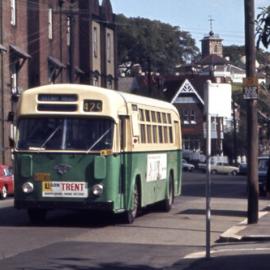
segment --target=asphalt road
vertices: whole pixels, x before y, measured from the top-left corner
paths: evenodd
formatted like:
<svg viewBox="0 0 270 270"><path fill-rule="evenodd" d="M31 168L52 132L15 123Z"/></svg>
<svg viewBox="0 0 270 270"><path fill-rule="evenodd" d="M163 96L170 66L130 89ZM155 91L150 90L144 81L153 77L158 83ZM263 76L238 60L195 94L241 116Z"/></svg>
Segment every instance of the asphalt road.
<svg viewBox="0 0 270 270"><path fill-rule="evenodd" d="M169 269L174 266L178 268L185 263L184 257L205 250L205 185L206 175L199 173L184 173L183 188L183 194L175 200L174 207L170 213L163 213L152 207L145 210L142 216L136 219L133 225L122 225L117 217L111 217L94 214L85 216L85 212L56 211L49 214L47 222L44 226L31 226L25 211L20 211L13 208L13 198L0 202L0 269L6 270L61 269L71 269L76 270L97 269L101 270L114 269L120 270L135 269ZM231 177L233 176L215 175L212 179L212 195L211 242L213 247L217 244L220 234L235 224L243 220L246 215L246 179L242 176Z"/></svg>

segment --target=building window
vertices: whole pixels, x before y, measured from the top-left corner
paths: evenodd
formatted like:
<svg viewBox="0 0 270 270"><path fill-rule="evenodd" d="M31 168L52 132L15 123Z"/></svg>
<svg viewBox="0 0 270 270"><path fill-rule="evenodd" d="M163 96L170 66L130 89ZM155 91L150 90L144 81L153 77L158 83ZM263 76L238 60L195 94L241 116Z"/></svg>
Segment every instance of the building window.
<svg viewBox="0 0 270 270"><path fill-rule="evenodd" d="M183 121L184 125L190 124L189 123L189 114L188 110L184 110L183 113Z"/></svg>
<svg viewBox="0 0 270 270"><path fill-rule="evenodd" d="M214 53L218 53L219 52L219 48L218 44L215 44L214 47Z"/></svg>
<svg viewBox="0 0 270 270"><path fill-rule="evenodd" d="M12 65L11 70L11 86L12 96L18 95L18 72L16 68L16 63Z"/></svg>
<svg viewBox="0 0 270 270"><path fill-rule="evenodd" d="M97 27L94 27L93 30L93 49L94 57L97 58L98 56L98 32Z"/></svg>
<svg viewBox="0 0 270 270"><path fill-rule="evenodd" d="M71 42L71 18L69 17L67 17L67 37L66 35L67 41L67 46L70 46Z"/></svg>
<svg viewBox="0 0 270 270"><path fill-rule="evenodd" d="M10 0L11 16L11 25L15 26L16 24L16 0Z"/></svg>
<svg viewBox="0 0 270 270"><path fill-rule="evenodd" d="M109 33L107 33L107 40L106 44L107 52L107 62L110 63L111 63L112 51L111 53L112 49L111 34Z"/></svg>
<svg viewBox="0 0 270 270"><path fill-rule="evenodd" d="M49 8L48 13L48 37L51 41L53 38L53 12L52 8Z"/></svg>
<svg viewBox="0 0 270 270"><path fill-rule="evenodd" d="M192 125L196 124L196 115L194 110L191 110L190 115L190 124L194 124Z"/></svg>
<svg viewBox="0 0 270 270"><path fill-rule="evenodd" d="M187 137L183 139L183 146L185 150L187 150L196 151L201 150L200 140L199 139Z"/></svg>
<svg viewBox="0 0 270 270"><path fill-rule="evenodd" d="M113 82L111 78L110 78L108 79L107 80L107 88L109 89L113 89Z"/></svg>
<svg viewBox="0 0 270 270"><path fill-rule="evenodd" d="M98 72L94 72L93 77L93 86L99 86L99 82L100 84L99 79L99 73Z"/></svg>

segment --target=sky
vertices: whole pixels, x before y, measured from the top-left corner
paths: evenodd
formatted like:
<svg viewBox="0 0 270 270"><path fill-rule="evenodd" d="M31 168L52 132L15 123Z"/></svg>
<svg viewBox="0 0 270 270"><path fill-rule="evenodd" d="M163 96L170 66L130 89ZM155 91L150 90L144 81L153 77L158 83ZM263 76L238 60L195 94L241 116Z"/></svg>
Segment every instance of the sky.
<svg viewBox="0 0 270 270"><path fill-rule="evenodd" d="M162 22L171 24L173 26L179 26L181 31L188 31L196 41L196 46L201 48L201 44L200 40L210 32L210 19L212 19L212 28L214 33L219 35L223 40L223 45L244 45L244 0L111 0L113 12L117 14L123 14L128 17L141 17L148 18L152 20L158 20ZM259 12L259 7L265 7L270 5L270 0L255 0L255 13Z"/></svg>

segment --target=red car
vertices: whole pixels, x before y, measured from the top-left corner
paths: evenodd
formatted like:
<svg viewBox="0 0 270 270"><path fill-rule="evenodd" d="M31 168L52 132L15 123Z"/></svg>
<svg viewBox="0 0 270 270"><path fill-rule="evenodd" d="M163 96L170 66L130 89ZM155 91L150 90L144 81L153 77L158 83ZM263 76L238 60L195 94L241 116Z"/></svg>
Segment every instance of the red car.
<svg viewBox="0 0 270 270"><path fill-rule="evenodd" d="M7 196L14 193L14 176L12 170L9 166L0 164L0 199L4 200L5 198L6 200Z"/></svg>

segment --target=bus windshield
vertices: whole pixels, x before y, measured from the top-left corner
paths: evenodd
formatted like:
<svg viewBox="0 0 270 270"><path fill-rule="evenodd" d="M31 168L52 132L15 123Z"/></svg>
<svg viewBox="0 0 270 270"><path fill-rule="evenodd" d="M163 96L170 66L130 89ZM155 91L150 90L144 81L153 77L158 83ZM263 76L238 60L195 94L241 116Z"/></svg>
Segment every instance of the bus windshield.
<svg viewBox="0 0 270 270"><path fill-rule="evenodd" d="M71 118L49 117L47 118L21 118L18 124L18 137L17 148L20 150L80 150L89 152L112 148L113 134L113 129L114 123L112 119L104 118Z"/></svg>

